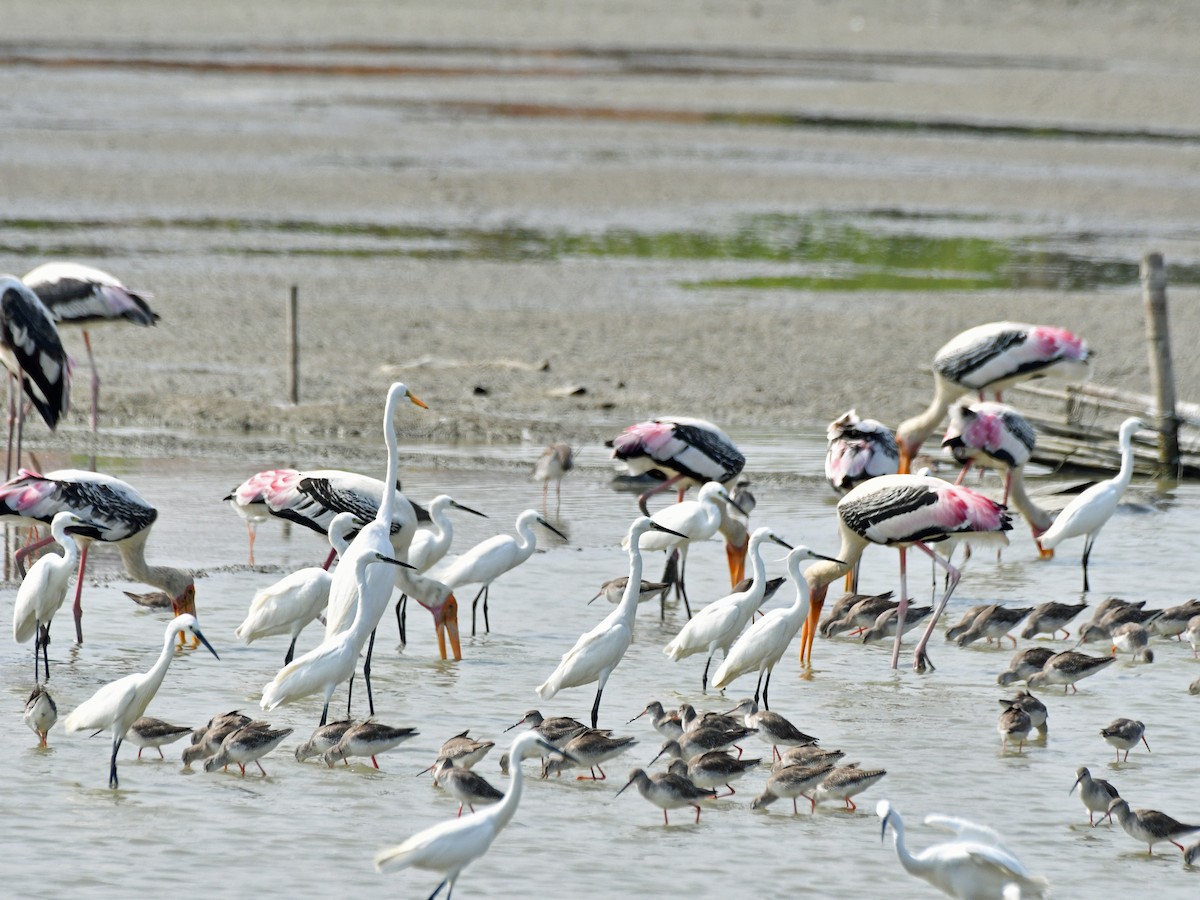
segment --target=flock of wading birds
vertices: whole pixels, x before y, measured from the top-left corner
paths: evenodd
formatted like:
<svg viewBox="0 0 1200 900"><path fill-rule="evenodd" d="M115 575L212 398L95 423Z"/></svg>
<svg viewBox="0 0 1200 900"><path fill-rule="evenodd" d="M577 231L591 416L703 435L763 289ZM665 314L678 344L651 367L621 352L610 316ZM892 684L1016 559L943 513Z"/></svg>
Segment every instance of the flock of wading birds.
<svg viewBox="0 0 1200 900"><path fill-rule="evenodd" d="M799 632L802 663L810 661L814 637L857 628L864 641L893 636L893 669L906 631L927 620L912 659L916 672L930 670L927 642L959 579L959 570L929 545L1007 543L1009 499L1024 516L1043 555L1068 538L1083 537L1083 590L1090 552L1132 477L1132 435L1143 423L1131 418L1120 427L1121 468L1117 476L1086 489L1056 515L1039 507L1025 489L1022 472L1036 441L1032 426L1011 406L964 397L999 391L1021 380L1052 375L1077 380L1087 375L1088 345L1064 329L1004 322L970 328L942 348L934 358L935 393L928 410L892 431L851 411L829 425L826 477L843 496L836 509L842 545L834 558L789 545L769 528L748 528L753 499L741 478L745 458L726 434L704 419L661 418L631 426L609 444L634 474L652 473L662 480L638 499L641 510L624 539L630 572L600 589L617 608L576 642L536 692L547 701L566 688L597 684L590 724L530 711L515 725L530 724L500 761L513 775L504 794L471 769L494 745L460 733L446 742L432 770L437 781L460 802L459 815L377 855L380 870L416 866L445 873L433 896L484 852L515 812L522 789L521 759L541 755L544 775L585 767L590 779L635 742L596 727L603 689L630 645L638 604L675 590L688 611L688 622L664 650L673 660L704 653L703 687L718 648L724 655L710 682L720 690L746 674L758 674L755 694L726 713L669 712L655 701L642 710L665 739L659 755L674 759L666 773L633 770L627 783L662 810L695 808L763 763L743 758L738 743L754 734L772 746L771 771L755 809L782 798L845 802L884 778L884 770L837 764L842 752L824 749L769 706L770 674ZM327 722L332 692L354 677L360 657L371 715L370 659L376 630L398 586L397 619L404 639L404 603L410 597L432 614L442 657L461 659L455 589L478 585L471 618L481 600L487 629L489 585L533 555L536 522L558 533L536 509L520 514L514 536L491 537L432 574L454 538L450 510L475 512L442 494L425 509L384 485L399 485L394 416L401 401L425 406L404 384L390 388L383 420L388 469L384 482L341 470L272 470L255 474L226 497L247 523L252 560L256 524L275 516L326 534L333 548L325 566L300 570L256 594L237 636L246 643L276 634L291 636L283 667L262 690L264 711L317 694L325 698L320 724L295 753L297 761L320 755L329 766L353 756L375 757L417 733L368 720ZM172 567L147 565L143 548L157 513L129 484L98 473L67 470L42 475L23 469L0 487L0 511L7 519L50 523L52 536L17 551L18 562L52 541L64 552L42 554L23 577L14 608L14 638L35 645L35 685L24 716L43 744L58 714L41 678L49 679L49 627L78 565L74 607L77 639L82 641L80 593L88 546L97 540L116 544L129 575L166 592L137 599L174 610L155 666L104 686L65 717L66 731L112 732L109 785L118 787L117 754L123 740L156 750L191 733L184 763L202 760L207 771L258 764L292 732L230 712L195 730L143 716L169 669L177 638L216 652L198 627L192 576ZM4 361L51 428L65 407L70 366L55 332L55 319L86 324L107 318L154 324L146 300L105 273L72 264L51 264L19 279L3 277ZM986 826L938 815L925 820L954 836L915 855L907 849L900 814L885 799L876 809L906 871L957 897L1042 896L1047 889ZM1112 598L1097 607L1079 642L1103 641L1150 662L1150 633L1200 640L1200 602L1153 611ZM1200 843L1186 850L1179 841L1199 830L1155 810L1132 810L1112 785L1080 768L1076 783L1091 820L1100 812L1149 848L1168 840L1184 851L1187 865L1200 855ZM1086 606L1051 602L1035 608L973 607L946 635L962 645L980 638L999 642L1024 619L1023 638L1063 630ZM1035 647L1019 652L998 682L1072 686L1116 659ZM863 549L873 544L894 546L900 553L900 601L848 592L821 618L828 585L846 576L850 587ZM685 584L688 546L720 533L726 545L733 592L692 615ZM908 608L906 550L918 548L946 572L946 588L936 607ZM1046 707L1027 690L1001 703L998 732L1021 749L1033 729L1045 734ZM908 471L915 454L949 412L944 444L964 466L956 484ZM752 620L784 579L767 580L761 550L766 542L784 545L795 601ZM546 510L549 481L559 483L572 466L571 447L554 443L535 464ZM1004 475L1004 501L996 503L960 483L971 465L999 469ZM1142 723L1119 718L1101 733L1121 754L1146 741ZM642 551L666 550L672 559L663 583L642 579ZM325 635L319 646L293 660L297 635L324 613ZM647 498L674 487L679 502L648 516ZM99 386L93 360L93 428Z"/></svg>

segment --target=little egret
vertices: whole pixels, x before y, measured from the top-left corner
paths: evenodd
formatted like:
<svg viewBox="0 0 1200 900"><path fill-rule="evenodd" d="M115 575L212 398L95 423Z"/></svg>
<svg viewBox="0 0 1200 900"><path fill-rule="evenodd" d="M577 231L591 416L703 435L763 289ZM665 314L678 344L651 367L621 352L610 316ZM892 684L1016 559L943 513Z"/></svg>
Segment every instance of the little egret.
<svg viewBox="0 0 1200 900"><path fill-rule="evenodd" d="M260 707L269 712L284 703L292 702L318 692L324 692L324 704L319 726L326 725L330 698L336 687L353 676L362 647L374 625L369 618L371 614L367 604L360 602L356 605L356 613L350 628L325 639L320 645L282 668L271 682L264 686ZM353 561L354 573L361 590L365 588L366 571L370 565L381 562L401 566L406 564L377 552L368 551L355 554ZM392 581L387 579L389 589Z"/></svg>
<svg viewBox="0 0 1200 900"><path fill-rule="evenodd" d="M970 839L948 841L934 845L917 854L910 853L905 842L905 826L900 815L887 800L881 800L875 810L882 820L881 840L885 837L889 825L893 828L895 850L904 869L910 874L927 882L948 896L957 898L1002 897L1008 885L1017 884L1021 897L1039 898L1045 895L1047 884L1044 878L1031 875L1022 863L1010 853L992 844Z"/></svg>
<svg viewBox="0 0 1200 900"><path fill-rule="evenodd" d="M642 573L640 542L642 535L652 531L660 531L679 537L683 536L645 517L638 517L631 523L626 540L630 564L627 584L620 603L602 622L579 638L571 650L563 655L559 664L547 680L536 689L542 700L552 699L561 689L597 682L598 686L591 714L591 727L596 728L601 697L609 676L621 661L632 640Z"/></svg>
<svg viewBox="0 0 1200 900"><path fill-rule="evenodd" d="M162 649L157 661L147 672L131 674L106 685L72 711L63 721L66 732L112 730L112 752L110 764L109 787L118 788L117 753L131 724L142 716L162 684L173 655L173 645L177 635L186 635L201 643L219 660L218 655L201 632L194 616L183 613L173 619L166 627Z"/></svg>
<svg viewBox="0 0 1200 900"><path fill-rule="evenodd" d="M33 637L35 646L35 683L38 679L38 659L40 650L44 660L45 679L49 679L48 645L51 620L65 601L70 577L75 568L79 555L79 547L69 529L86 523L70 510L56 513L51 524L52 537L64 550L63 555L48 553L37 560L25 575L18 590L13 613L13 636L18 643L24 643Z"/></svg>
<svg viewBox="0 0 1200 900"><path fill-rule="evenodd" d="M445 885L449 885L448 900L459 876L465 867L486 853L495 839L513 817L520 801L523 784L521 761L552 749L538 733L524 731L514 739L508 754L513 763L510 785L502 800L494 806L465 818L458 818L435 825L409 838L397 846L379 852L374 860L376 869L382 872L412 867L441 872L447 875L430 896L429 900L433 900Z"/></svg>
<svg viewBox="0 0 1200 900"><path fill-rule="evenodd" d="M1140 420L1132 417L1123 421L1119 433L1121 460L1120 470L1115 477L1093 485L1073 499L1059 514L1041 538L1042 545L1051 550L1064 540L1084 535L1085 539L1082 557L1083 591L1089 592L1088 561L1096 537L1115 512L1133 474L1134 455L1131 442L1134 432L1144 424Z"/></svg>
<svg viewBox="0 0 1200 900"><path fill-rule="evenodd" d="M715 674L712 683L714 687L723 690L737 678L749 672L757 671L759 680L753 700L756 705L762 688L763 709L769 709L768 690L772 671L803 624L808 614L810 601L808 584L800 570L801 562L808 559L822 559L832 562L838 561L815 553L802 545L791 550L787 556L788 573L796 586L796 598L792 605L784 609L774 609L767 613L738 638L729 650ZM765 688L762 683L764 672L766 677Z"/></svg>
<svg viewBox="0 0 1200 900"><path fill-rule="evenodd" d="M675 661L703 652L708 654L702 678L702 690L707 688L709 668L713 657L719 648L725 655L765 600L766 573L761 554L761 545L768 540L792 550L791 546L766 526L755 530L750 539L748 551L752 566L752 584L747 590L723 597L700 610L664 648L663 652ZM680 504L667 510L676 509L684 504Z"/></svg>
<svg viewBox="0 0 1200 900"><path fill-rule="evenodd" d="M567 538L534 509L526 509L516 519L517 536L497 535L478 544L458 557L437 575L437 579L452 589L473 584L482 585L472 604L472 636L476 634L476 608L482 596L485 629L490 632L488 616L488 597L490 584L505 573L527 561L537 548L537 538L532 526L538 522L566 542Z"/></svg>
<svg viewBox="0 0 1200 900"><path fill-rule="evenodd" d="M924 441L940 423L953 400L972 392L994 391L997 396L1006 388L1023 381L1050 376L1060 377L1070 381L1086 381L1090 356L1088 346L1081 338L1062 328L1009 322L994 322L970 328L956 336L937 352L933 361L935 393L930 405L923 413L902 423L895 433L900 451L900 474L909 474L911 461Z"/></svg>

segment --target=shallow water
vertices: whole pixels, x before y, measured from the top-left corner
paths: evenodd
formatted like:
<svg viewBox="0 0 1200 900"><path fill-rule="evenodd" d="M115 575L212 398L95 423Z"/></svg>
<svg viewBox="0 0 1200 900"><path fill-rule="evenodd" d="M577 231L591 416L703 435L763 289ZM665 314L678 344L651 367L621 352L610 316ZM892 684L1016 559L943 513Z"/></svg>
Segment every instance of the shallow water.
<svg viewBox="0 0 1200 900"><path fill-rule="evenodd" d="M932 811L971 817L997 828L1032 871L1047 875L1060 897L1139 890L1150 880L1164 896L1194 896L1198 881L1167 844L1152 859L1115 825L1089 829L1081 802L1067 794L1080 764L1113 781L1135 807L1158 808L1184 821L1200 821L1200 799L1191 788L1196 748L1187 686L1200 671L1188 645L1154 639L1155 664L1117 666L1081 683L1078 696L1047 691L1051 736L1020 754L1000 752L996 677L1013 652L976 645L963 650L935 638L930 650L938 671L923 677L887 669L890 646L818 641L812 678L801 677L793 654L786 655L771 685L772 707L848 757L890 773L848 813L829 804L794 818L781 802L765 813L749 810L766 774L744 778L735 797L709 804L698 826L682 811L664 829L660 812L631 791L615 798L629 768L648 764L660 742L646 721L623 724L651 699L723 710L753 690L752 678L740 680L726 697L698 692L703 659L671 663L660 649L684 622L681 609L641 608L637 639L605 690L600 724L639 737L637 748L608 767L608 783L533 780L510 827L460 881L462 896L735 894L767 897L791 895L802 885L819 895L921 897L931 893L901 871L890 844L880 844L875 802L887 796L908 819L910 845L920 848L936 838L919 820ZM594 691L575 688L542 705L534 692L565 650L611 608L586 602L602 581L627 569L619 543L634 508L632 495L612 492L604 478L583 471L565 481L559 522L571 543L540 533L546 549L493 586L490 635L469 638L469 589L463 596L464 661L440 663L424 612L409 614L410 645L401 652L390 617L383 623L372 672L379 720L418 727L421 735L380 758L380 769L297 764L290 753L316 723L321 705L316 697L266 716L297 731L265 763L269 778L182 770L174 744L163 763L122 747L119 791L106 788L108 739L51 731L49 750L41 751L19 716L31 684L29 648L7 643L1 657L8 713L0 741L8 765L0 796L10 814L0 822L0 875L12 895L130 896L135 884L153 884L178 896L231 894L425 896L440 879L419 870L378 877L370 861L377 850L454 814L455 803L415 773L431 762L441 741L464 728L501 744L477 769L497 782L503 730L530 708L586 718ZM270 522L259 527L256 570L246 566L245 530L220 497L261 465L203 460L109 460L108 470L132 482L163 511L150 542L150 560L202 569L197 602L204 631L221 655L219 662L201 651L176 657L149 714L191 726L229 709L256 710L261 688L280 666L287 641L274 637L245 648L232 636L254 590L325 554L316 535ZM1189 547L1200 533L1195 487L1182 487L1149 504L1125 506L1098 541L1092 562L1093 602L1113 593L1164 606L1187 599L1196 580ZM84 645L73 647L69 613L55 624L50 686L63 716L104 682L149 667L160 646L165 616L132 607L110 556L100 555L84 596ZM1018 525L999 565L986 550L972 558L946 618L980 599L1027 604L1078 597L1078 541L1049 563L1038 562L1027 530ZM510 527L518 511L539 502L539 487L518 473L442 470L431 459L404 472L406 491L422 501L443 490L492 517L456 519L459 549ZM759 489L755 521L827 554L837 552L831 495L814 483ZM715 542L689 555L689 585L696 606L726 593L723 553ZM1139 747L1119 766L1097 731L1118 715L1145 721L1152 754ZM896 587L896 554L875 550L864 561L864 585L876 591ZM787 469L783 447L748 440L770 466ZM910 581L919 597L930 592L926 566L917 561ZM302 634L298 653L316 644L319 628ZM783 574L779 554L768 552L770 574ZM2 591L6 614L16 591L11 583ZM658 575L659 559L651 557L646 575ZM790 586L771 605L791 602ZM807 444L797 458L820 458Z"/></svg>

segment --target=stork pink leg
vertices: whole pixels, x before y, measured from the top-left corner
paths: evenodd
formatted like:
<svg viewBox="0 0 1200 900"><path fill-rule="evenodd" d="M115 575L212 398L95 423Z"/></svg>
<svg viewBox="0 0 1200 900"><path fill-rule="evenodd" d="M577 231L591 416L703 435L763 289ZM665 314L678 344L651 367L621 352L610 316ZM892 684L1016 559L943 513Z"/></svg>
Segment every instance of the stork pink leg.
<svg viewBox="0 0 1200 900"><path fill-rule="evenodd" d="M45 547L54 542L53 535L48 537L34 541L18 549L14 553L14 560L23 578L26 573L23 560L27 556Z"/></svg>
<svg viewBox="0 0 1200 900"><path fill-rule="evenodd" d="M934 629L950 598L960 578L960 572L939 556L924 543L918 541L913 545L929 555L937 565L941 566L947 573L947 585L942 598L930 618L930 622L917 645L914 655L914 670L919 674L924 674L927 663L931 667L926 654L926 648Z"/></svg>
<svg viewBox="0 0 1200 900"><path fill-rule="evenodd" d="M891 661L891 668L894 670L898 668L898 661L908 603L906 568L906 547L899 546L900 563L901 596L897 612L897 632L894 644Z"/></svg>
<svg viewBox="0 0 1200 900"><path fill-rule="evenodd" d="M325 562L322 567L326 570L328 570L336 558L337 554L336 549L331 549L327 558Z"/></svg>
<svg viewBox="0 0 1200 900"><path fill-rule="evenodd" d="M77 573L77 580L73 606L73 613L78 643L82 644L83 640L81 623L82 617L81 598L84 574L89 546L85 543L81 548L79 565Z"/></svg>
<svg viewBox="0 0 1200 900"><path fill-rule="evenodd" d="M648 516L647 502L650 497L656 494L666 490L683 478L683 476L678 474L669 478L663 482L640 495L638 499L638 504L643 514Z"/></svg>

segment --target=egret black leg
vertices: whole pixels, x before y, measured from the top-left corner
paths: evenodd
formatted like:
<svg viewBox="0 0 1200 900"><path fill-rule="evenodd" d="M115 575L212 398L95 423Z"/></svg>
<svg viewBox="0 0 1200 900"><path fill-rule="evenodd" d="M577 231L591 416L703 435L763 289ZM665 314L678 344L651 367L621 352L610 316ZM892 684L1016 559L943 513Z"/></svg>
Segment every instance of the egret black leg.
<svg viewBox="0 0 1200 900"><path fill-rule="evenodd" d="M322 727L326 724L327 720L329 703L328 698L324 705L320 721L318 727Z"/></svg>
<svg viewBox="0 0 1200 900"><path fill-rule="evenodd" d="M351 708L352 692L355 675L353 673L348 682L347 713L347 718L351 719ZM328 705L328 700L325 704Z"/></svg>
<svg viewBox="0 0 1200 900"><path fill-rule="evenodd" d="M373 629L369 639L367 652L363 667L364 679L368 696L369 711L371 716L374 716L373 697L370 678L370 667L375 639L375 632Z"/></svg>
<svg viewBox="0 0 1200 900"><path fill-rule="evenodd" d="M117 753L122 742L122 738L114 738L111 758L110 763L110 772L109 787L116 789L119 785L117 771Z"/></svg>
<svg viewBox="0 0 1200 900"><path fill-rule="evenodd" d="M395 606L395 611L401 644L407 645L405 624L406 614L406 607L407 595L402 593Z"/></svg>
<svg viewBox="0 0 1200 900"><path fill-rule="evenodd" d="M443 880L429 897L428 900L434 900L441 891L443 887L447 884L448 878ZM449 894L447 894L447 900L449 900Z"/></svg>
<svg viewBox="0 0 1200 900"><path fill-rule="evenodd" d="M485 584L483 596L483 611L485 622L485 632L490 634L490 627L488 607L489 590L490 586Z"/></svg>
<svg viewBox="0 0 1200 900"><path fill-rule="evenodd" d="M712 658L712 654L710 654L707 659L702 678L702 692L706 692L707 684L707 679Z"/></svg>
<svg viewBox="0 0 1200 900"><path fill-rule="evenodd" d="M1089 584L1087 568L1090 554L1094 540L1094 536L1090 535L1085 539L1085 542L1082 559L1083 577L1083 590L1085 593L1089 591Z"/></svg>
<svg viewBox="0 0 1200 900"><path fill-rule="evenodd" d="M689 621L692 617L690 605L686 591L685 580L686 582L686 554L681 553L680 558L678 588L683 600Z"/></svg>
<svg viewBox="0 0 1200 900"><path fill-rule="evenodd" d="M479 600L483 596L487 586L485 584L476 595L472 603L472 636L476 636L476 610Z"/></svg>
<svg viewBox="0 0 1200 900"><path fill-rule="evenodd" d="M597 729L598 714L603 688L603 686L599 686L597 691L591 713L591 728Z"/></svg>
<svg viewBox="0 0 1200 900"><path fill-rule="evenodd" d="M289 647L285 656L285 666L292 662L294 655L295 646L297 638L294 637L289 645Z"/></svg>
<svg viewBox="0 0 1200 900"><path fill-rule="evenodd" d="M762 684L763 678L763 673L764 672L760 671L758 679L756 686L756 690L754 696L754 702L757 704L760 698L760 692Z"/></svg>
<svg viewBox="0 0 1200 900"><path fill-rule="evenodd" d="M766 681L764 686L762 698L763 698L763 709L769 711L769 704L768 695L771 673L769 670L766 675Z"/></svg>

